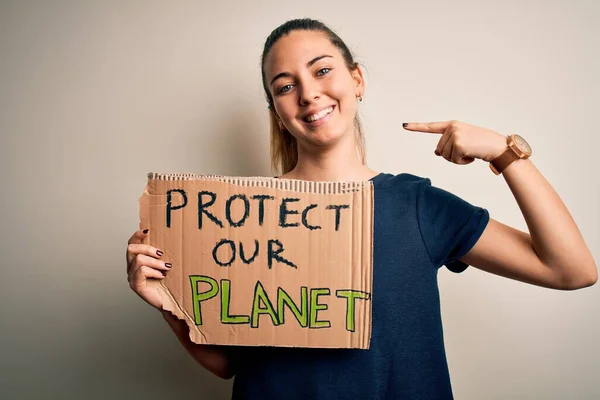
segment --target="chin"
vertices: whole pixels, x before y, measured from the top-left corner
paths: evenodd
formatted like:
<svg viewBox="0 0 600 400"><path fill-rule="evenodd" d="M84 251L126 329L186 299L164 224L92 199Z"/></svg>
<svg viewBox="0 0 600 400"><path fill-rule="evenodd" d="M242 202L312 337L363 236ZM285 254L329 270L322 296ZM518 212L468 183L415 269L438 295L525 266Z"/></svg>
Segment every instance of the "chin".
<svg viewBox="0 0 600 400"><path fill-rule="evenodd" d="M300 135L302 142L309 145L322 147L323 146L331 146L339 142L344 137L345 133L342 131L335 131L323 129L323 130L304 132Z"/></svg>

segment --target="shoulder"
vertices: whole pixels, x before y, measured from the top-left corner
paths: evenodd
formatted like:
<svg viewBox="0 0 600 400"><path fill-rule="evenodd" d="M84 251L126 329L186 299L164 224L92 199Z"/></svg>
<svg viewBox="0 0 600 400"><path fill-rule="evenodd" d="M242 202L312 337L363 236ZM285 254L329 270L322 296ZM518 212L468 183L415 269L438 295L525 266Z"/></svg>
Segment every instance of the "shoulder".
<svg viewBox="0 0 600 400"><path fill-rule="evenodd" d="M432 181L428 178L408 173L391 174L393 173L381 173L373 178L374 187L377 188L414 187L418 187L421 185L430 185Z"/></svg>
<svg viewBox="0 0 600 400"><path fill-rule="evenodd" d="M375 208L394 209L402 208L400 209L414 208L423 190L423 185L430 185L431 181L427 178L408 173L390 174L392 173L382 173L373 178L373 185L375 200Z"/></svg>
<svg viewBox="0 0 600 400"><path fill-rule="evenodd" d="M426 187L431 187L431 181L429 178L409 173L401 173L397 174L385 173L381 173L373 179L375 193L385 197L391 196L397 198L399 196L403 199L413 201L422 196L423 193Z"/></svg>
<svg viewBox="0 0 600 400"><path fill-rule="evenodd" d="M434 205L438 205L450 209L454 207L464 207L471 204L459 196L447 190L432 184L431 178L408 173L390 174L392 173L381 173L373 179L375 193L379 192L380 197L392 197L397 200L402 199L415 202L419 209L429 208Z"/></svg>

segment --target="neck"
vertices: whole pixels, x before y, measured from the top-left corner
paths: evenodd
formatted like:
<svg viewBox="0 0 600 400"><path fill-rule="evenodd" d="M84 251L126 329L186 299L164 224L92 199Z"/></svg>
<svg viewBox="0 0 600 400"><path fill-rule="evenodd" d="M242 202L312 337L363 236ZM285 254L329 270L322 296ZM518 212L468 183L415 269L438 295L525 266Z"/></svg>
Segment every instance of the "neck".
<svg viewBox="0 0 600 400"><path fill-rule="evenodd" d="M376 173L361 162L358 155L354 138L350 136L350 140L339 142L330 147L323 146L317 148L313 147L309 149L301 145L298 146L298 162L293 170L282 176L282 178L315 181L338 181L367 180L373 177Z"/></svg>

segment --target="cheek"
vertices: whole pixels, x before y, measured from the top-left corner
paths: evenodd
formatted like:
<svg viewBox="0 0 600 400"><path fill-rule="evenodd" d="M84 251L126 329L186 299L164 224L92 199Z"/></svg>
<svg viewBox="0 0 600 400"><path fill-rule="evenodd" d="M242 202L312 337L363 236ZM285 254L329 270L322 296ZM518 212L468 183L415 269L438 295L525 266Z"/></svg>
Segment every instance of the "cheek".
<svg viewBox="0 0 600 400"><path fill-rule="evenodd" d="M346 81L340 80L333 80L328 83L328 90L331 96L337 99L342 100L349 95L349 87Z"/></svg>
<svg viewBox="0 0 600 400"><path fill-rule="evenodd" d="M288 123L292 120L294 119L295 111L293 104L292 104L286 99L285 101L281 101L278 105L276 109L277 109L278 114L283 122Z"/></svg>
<svg viewBox="0 0 600 400"><path fill-rule="evenodd" d="M340 79L338 80L333 80L329 83L328 87L330 96L336 100L340 102L340 106L344 108L340 111L346 111L351 110L356 108L355 101L355 97L353 84L352 80Z"/></svg>
<svg viewBox="0 0 600 400"><path fill-rule="evenodd" d="M339 112L345 117L349 118L353 118L357 111L355 95L351 89L349 90L347 86L343 87L339 87L336 92L332 92L332 96L338 101L339 105Z"/></svg>

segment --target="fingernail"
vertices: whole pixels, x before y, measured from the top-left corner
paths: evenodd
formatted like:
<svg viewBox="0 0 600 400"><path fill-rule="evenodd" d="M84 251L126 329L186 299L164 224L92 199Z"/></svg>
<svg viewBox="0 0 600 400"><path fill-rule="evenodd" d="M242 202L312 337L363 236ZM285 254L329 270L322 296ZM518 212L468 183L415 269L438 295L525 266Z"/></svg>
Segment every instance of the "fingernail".
<svg viewBox="0 0 600 400"><path fill-rule="evenodd" d="M440 156L440 153L436 150L434 151L435 155Z"/></svg>
<svg viewBox="0 0 600 400"><path fill-rule="evenodd" d="M147 234L149 231L149 229L146 229L142 231L144 232L142 233Z"/></svg>
<svg viewBox="0 0 600 400"><path fill-rule="evenodd" d="M167 275L167 272L165 271L161 271L162 275L165 276Z"/></svg>
<svg viewBox="0 0 600 400"><path fill-rule="evenodd" d="M156 253L159 257L163 255L163 252L161 250L157 250Z"/></svg>
<svg viewBox="0 0 600 400"><path fill-rule="evenodd" d="M172 264L170 263L165 263L165 267L170 268L172 267Z"/></svg>
<svg viewBox="0 0 600 400"><path fill-rule="evenodd" d="M408 125L408 123L403 123L402 125L405 129Z"/></svg>

